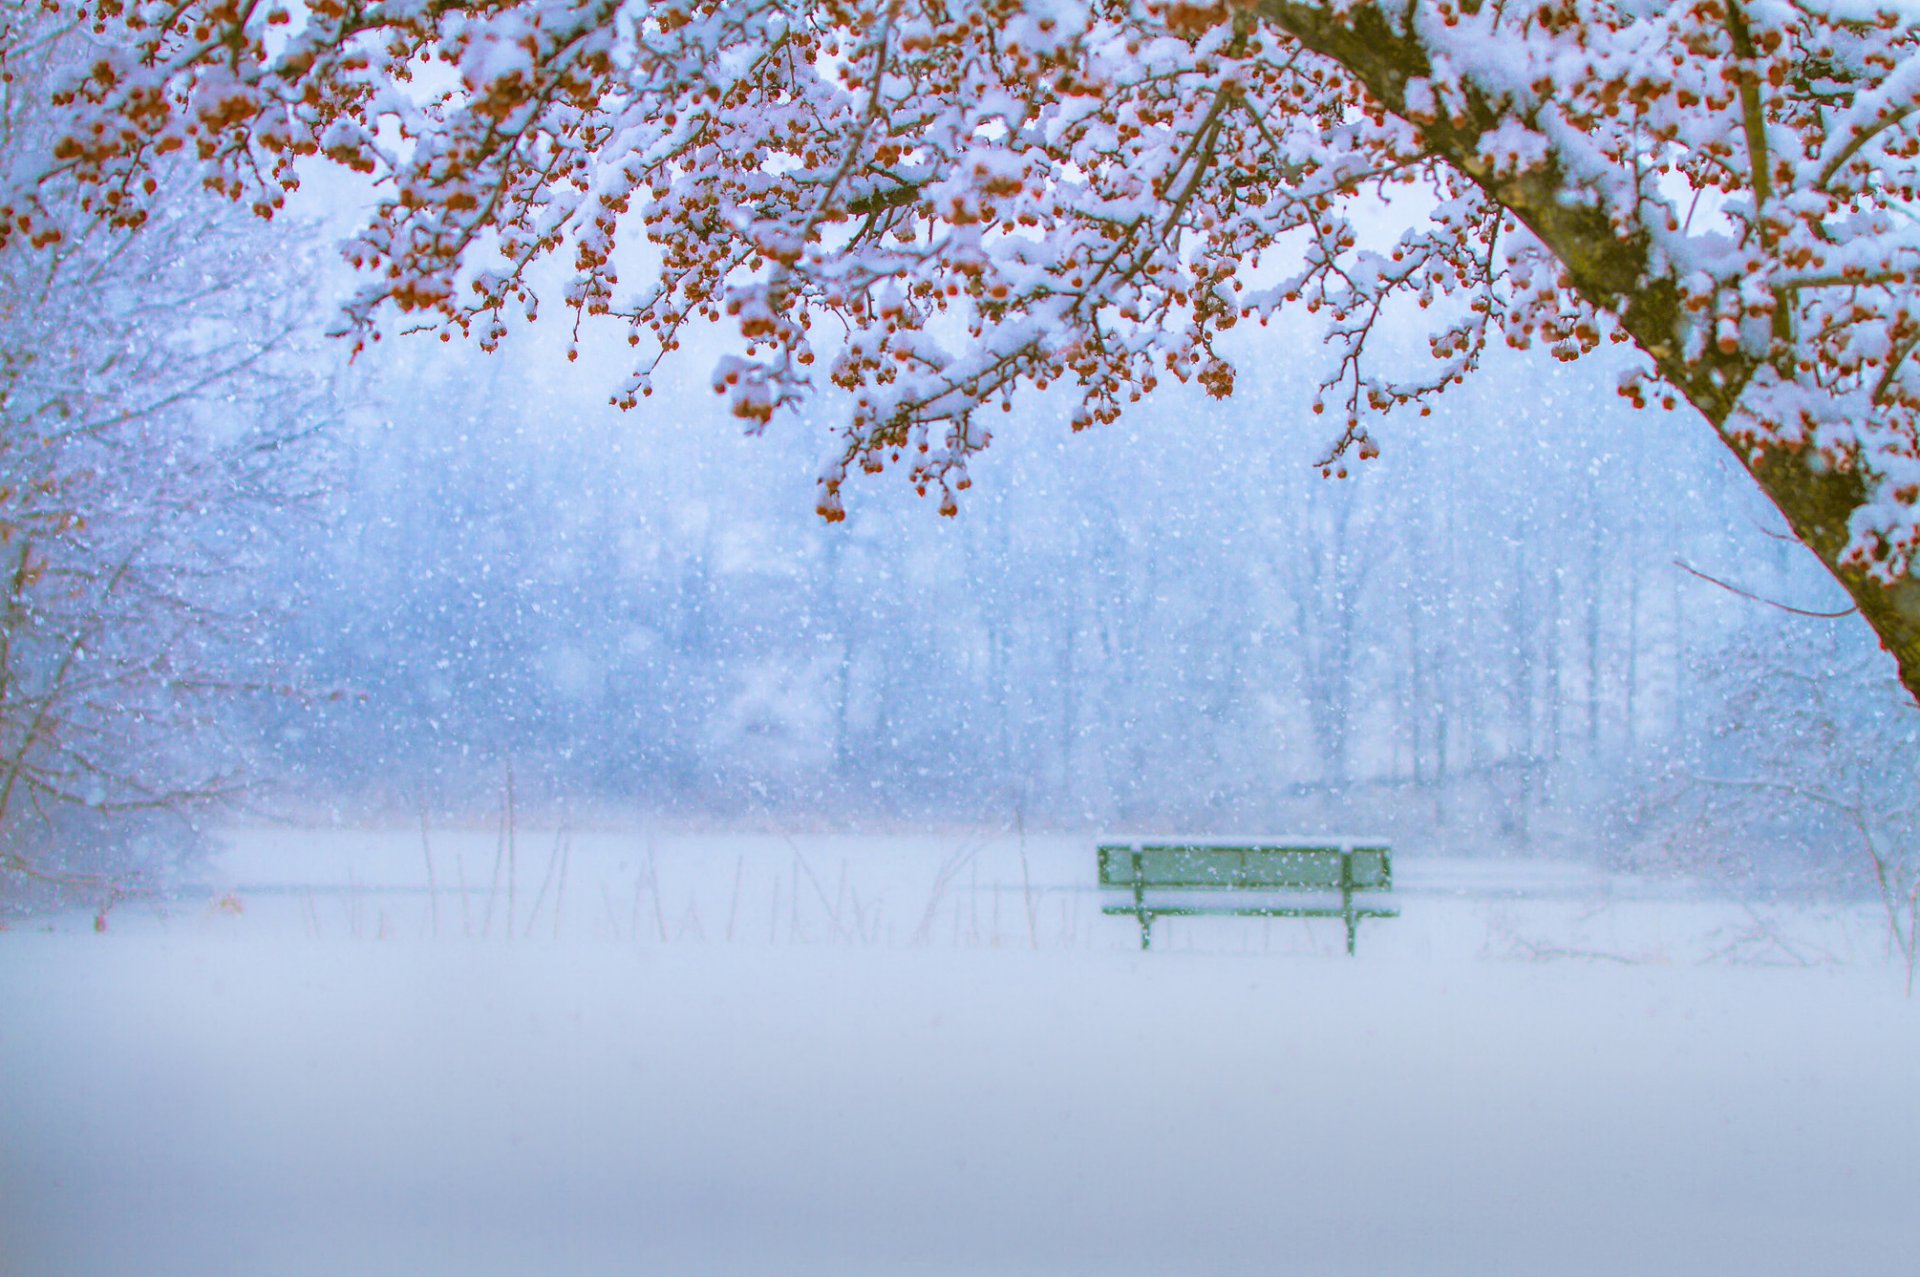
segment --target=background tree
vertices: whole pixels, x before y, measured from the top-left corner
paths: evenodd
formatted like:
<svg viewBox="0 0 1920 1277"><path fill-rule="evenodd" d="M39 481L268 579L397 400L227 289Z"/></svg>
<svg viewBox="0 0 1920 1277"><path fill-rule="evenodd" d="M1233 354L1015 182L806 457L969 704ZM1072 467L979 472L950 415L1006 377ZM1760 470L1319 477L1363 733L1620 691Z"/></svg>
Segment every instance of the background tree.
<svg viewBox="0 0 1920 1277"><path fill-rule="evenodd" d="M1632 831L1609 813L1632 808L1655 765L1708 726L1679 708L1689 674L1766 608L1683 572L1676 556L1760 593L1830 610L1824 575L1805 552L1752 526L1778 521L1709 437L1609 398L1603 364L1562 366L1541 377L1516 355L1437 407L1427 426L1359 484L1327 483L1291 464L1275 434L1314 430L1294 377L1263 369L1225 406L1175 385L1110 432L1070 437L1068 396L1049 395L983 459L965 518L940 521L906 489L882 484L830 526L810 513L814 449L834 418L758 440L730 437L723 403L668 383L641 421L615 412L544 356L536 336L480 364L458 345L390 343L368 359L378 403L340 437L355 456L322 528L283 547L272 572L301 602L269 630L275 663L366 695L318 706L264 701L262 729L308 808L411 817L418 789L451 817L487 810L510 758L523 804L791 828L946 823L1043 829L1366 829L1447 854L1626 854ZM1368 559L1350 599L1346 785L1328 784L1330 750L1314 727L1338 611L1291 606L1296 569L1329 550L1338 507L1350 506L1351 554ZM1521 383L1527 406L1501 400Z"/></svg>
<svg viewBox="0 0 1920 1277"><path fill-rule="evenodd" d="M1884 914L1887 946L1905 962L1910 988L1920 951L1920 712L1890 693L1884 668L1857 632L1826 620L1776 612L1730 635L1720 647L1700 654L1698 673L1715 694L1703 730L1679 741L1662 764L1641 820L1652 847L1686 870L1748 885L1758 894L1815 881L1826 891L1849 881L1877 900Z"/></svg>
<svg viewBox="0 0 1920 1277"><path fill-rule="evenodd" d="M103 908L123 893L159 886L169 866L195 843L190 821L199 809L234 792L240 758L218 742L224 707L235 695L266 690L246 573L259 560L270 526L318 483L312 372L296 380L283 363L299 327L297 293L265 294L257 228L223 210L160 201L138 231L110 228L71 209L59 239L36 249L16 240L0 251L0 907L76 892ZM0 31L13 73L0 94L0 160L16 160L47 145L46 105L37 76L73 49L57 28L43 21Z"/></svg>

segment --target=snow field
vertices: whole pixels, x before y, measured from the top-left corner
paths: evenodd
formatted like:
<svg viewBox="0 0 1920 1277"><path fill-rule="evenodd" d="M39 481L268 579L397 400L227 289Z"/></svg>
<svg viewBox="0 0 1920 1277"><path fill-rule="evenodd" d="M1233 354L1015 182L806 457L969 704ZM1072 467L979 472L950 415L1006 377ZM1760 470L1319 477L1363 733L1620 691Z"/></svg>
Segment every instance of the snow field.
<svg viewBox="0 0 1920 1277"><path fill-rule="evenodd" d="M756 840L657 840L664 943L643 890L639 929L563 902L558 942L518 891L515 938L466 939L441 895L439 940L418 894L375 894L376 843L303 835L316 865L353 858L361 929L353 931L348 896L257 893L146 916L123 906L97 936L87 919L0 935L0 1266L7 1277L604 1274L1538 1274L1900 1272L1912 1261L1920 1180L1920 1013L1875 945L1871 914L1653 893L1551 867L1402 867L1402 918L1363 926L1359 958L1340 957L1338 924L1193 923L1144 956L1132 929L1062 877L1091 844L1028 840L1028 883L1003 881L1005 844L982 844L980 889L931 891L952 842L774 841L821 877L820 897L768 934L776 855ZM294 862L294 843L238 849L220 871L263 886L253 855ZM597 897L593 850L579 838L569 879L580 902ZM736 876L761 926L720 935ZM1027 931L1028 891L1065 910L1065 924ZM1002 898L1000 944L970 922L990 891ZM847 920L858 888L867 935L831 927L829 900Z"/></svg>

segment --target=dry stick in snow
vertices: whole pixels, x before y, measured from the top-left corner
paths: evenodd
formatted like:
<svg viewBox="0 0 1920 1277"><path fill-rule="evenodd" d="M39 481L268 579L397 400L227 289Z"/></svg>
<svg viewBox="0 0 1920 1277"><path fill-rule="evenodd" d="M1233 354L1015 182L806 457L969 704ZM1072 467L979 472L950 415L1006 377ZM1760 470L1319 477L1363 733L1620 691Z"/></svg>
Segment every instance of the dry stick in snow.
<svg viewBox="0 0 1920 1277"><path fill-rule="evenodd" d="M1743 898L1739 903L1754 926L1749 935L1762 940L1779 950L1801 967L1810 967L1816 964L1815 960L1794 945L1789 944L1776 923L1764 917L1751 901ZM1823 951L1823 960L1829 963L1835 961L1831 951Z"/></svg>
<svg viewBox="0 0 1920 1277"><path fill-rule="evenodd" d="M561 859L559 877L557 885L553 913L553 938L557 941L559 937L564 896L570 862L571 833L567 830L561 850Z"/></svg>
<svg viewBox="0 0 1920 1277"><path fill-rule="evenodd" d="M656 849L653 835L649 832L647 838L648 878L651 889L658 936L659 940L664 944L669 940L668 930L664 915L664 910L658 874Z"/></svg>
<svg viewBox="0 0 1920 1277"><path fill-rule="evenodd" d="M1023 896L1028 924L1030 947L1038 950L1036 904L1033 893L1024 827L1023 805L1017 805L1016 810L1016 827L1022 876Z"/></svg>
<svg viewBox="0 0 1920 1277"><path fill-rule="evenodd" d="M472 933L471 922L470 893L464 873L463 855L456 851L456 866L457 884L461 906L464 937L470 939Z"/></svg>
<svg viewBox="0 0 1920 1277"><path fill-rule="evenodd" d="M513 935L515 919L517 837L514 774L510 757L506 765L505 794L505 829L507 860L507 894L508 908L506 932L509 941Z"/></svg>
<svg viewBox="0 0 1920 1277"><path fill-rule="evenodd" d="M1642 965L1650 959L1641 957L1600 950L1553 946L1516 936L1513 941L1513 949L1532 959L1560 959L1610 962L1625 965Z"/></svg>
<svg viewBox="0 0 1920 1277"><path fill-rule="evenodd" d="M735 937L735 927L741 891L744 863L744 853L737 855L736 868L730 900L727 926L725 936L727 942L731 943Z"/></svg>
<svg viewBox="0 0 1920 1277"><path fill-rule="evenodd" d="M606 884L603 880L600 884L600 892L609 921L610 928L613 938L617 941L622 939L621 933L612 899Z"/></svg>
<svg viewBox="0 0 1920 1277"><path fill-rule="evenodd" d="M537 916L555 876L560 858L562 842L565 832L564 828L556 832L554 844L551 850L538 892L530 909L528 921L523 933L523 938L530 938L537 921Z"/></svg>
<svg viewBox="0 0 1920 1277"><path fill-rule="evenodd" d="M790 894L789 943L799 942L800 934L800 918L799 909L800 887L800 869L797 848L794 853L795 861L792 873L793 888Z"/></svg>
<svg viewBox="0 0 1920 1277"><path fill-rule="evenodd" d="M803 871L828 915L829 922L835 934L844 936L846 932L842 922L840 904L829 901L822 884L790 835L783 835L793 851L797 866ZM841 886L844 891L846 866L843 860ZM798 884L797 877L795 895L797 910Z"/></svg>
<svg viewBox="0 0 1920 1277"><path fill-rule="evenodd" d="M969 903L969 943L977 948L980 941L980 923L978 905L978 866L976 862L969 866L970 878Z"/></svg>
<svg viewBox="0 0 1920 1277"><path fill-rule="evenodd" d="M490 881L489 891L483 925L483 938L490 938L491 929L506 851L506 835L504 819L496 841L496 854Z"/></svg>
<svg viewBox="0 0 1920 1277"><path fill-rule="evenodd" d="M930 942L932 926L936 923L940 906L953 879L971 860L978 850L978 845L970 848L964 844L949 855L936 872L922 919L911 936L911 943L922 944Z"/></svg>
<svg viewBox="0 0 1920 1277"><path fill-rule="evenodd" d="M639 934L639 923L640 901L646 879L644 874L636 868L634 889L630 911L629 936L637 942Z"/></svg>
<svg viewBox="0 0 1920 1277"><path fill-rule="evenodd" d="M437 940L439 931L439 918L436 877L430 845L427 808L423 790L418 795L418 812L423 854L427 875L430 903L431 933Z"/></svg>
<svg viewBox="0 0 1920 1277"><path fill-rule="evenodd" d="M863 944L870 944L874 942L870 935L865 913L856 888L849 888L850 907L852 912L852 924L856 938Z"/></svg>
<svg viewBox="0 0 1920 1277"><path fill-rule="evenodd" d="M841 862L839 877L836 889L834 912L836 919L844 917L846 895L848 886L848 864L844 857Z"/></svg>

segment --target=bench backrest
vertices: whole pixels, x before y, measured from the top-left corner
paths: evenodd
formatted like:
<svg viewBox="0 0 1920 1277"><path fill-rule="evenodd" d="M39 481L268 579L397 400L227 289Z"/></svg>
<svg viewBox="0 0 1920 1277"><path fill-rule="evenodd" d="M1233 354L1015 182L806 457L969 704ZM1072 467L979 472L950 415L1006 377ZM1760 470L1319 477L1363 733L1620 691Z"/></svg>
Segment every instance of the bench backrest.
<svg viewBox="0 0 1920 1277"><path fill-rule="evenodd" d="M1390 847L1380 842L1306 842L1283 844L1247 842L1155 841L1130 843L1102 843L1098 849L1100 885L1104 888L1300 890L1387 891L1392 887Z"/></svg>

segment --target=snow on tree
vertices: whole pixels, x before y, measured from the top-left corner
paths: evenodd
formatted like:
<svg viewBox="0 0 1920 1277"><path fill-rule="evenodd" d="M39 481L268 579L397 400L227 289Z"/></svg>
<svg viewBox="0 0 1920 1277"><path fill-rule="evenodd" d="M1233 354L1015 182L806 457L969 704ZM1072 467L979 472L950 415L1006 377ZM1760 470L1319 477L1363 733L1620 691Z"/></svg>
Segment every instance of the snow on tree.
<svg viewBox="0 0 1920 1277"><path fill-rule="evenodd" d="M16 168L0 197L0 234L51 244L67 233L42 193L77 185L88 212L124 225L144 218L153 165L176 151L198 160L208 187L271 216L318 155L378 179L379 203L349 254L367 273L349 324L364 339L389 311L496 344L513 313L538 311L533 269L545 257L571 265L561 299L574 322L601 315L630 326L636 365L615 400L631 407L692 324L725 319L740 338L713 381L752 430L829 380L855 405L820 479L819 510L840 518L848 474L897 467L950 514L989 433L984 412L1024 387L1071 386L1077 426L1108 422L1169 376L1228 396L1236 375L1221 336L1295 306L1325 318L1326 472L1374 455L1379 414L1426 403L1473 373L1493 340L1573 359L1613 343L1638 352L1621 394L1694 405L1850 594L1920 695L1919 257L1920 29L1908 0L1237 0L1200 4L1145 0L528 0L250 3L222 0L46 0L92 25L100 53L55 96L73 122L43 165ZM1381 320L1413 306L1432 311L1432 365L1409 372L1379 366ZM1397 238L1377 231L1383 201L1421 217Z"/></svg>
<svg viewBox="0 0 1920 1277"><path fill-rule="evenodd" d="M260 609L248 575L287 509L311 497L322 475L312 366L300 366L298 294L263 295L264 247L253 219L221 209L212 219L177 192L134 233L89 224L69 210L62 220L75 231L37 249L17 240L0 250L0 913L30 902L78 894L104 913L122 895L154 888L196 838L186 818L231 794L237 783L234 751L219 727L233 698L266 690L251 617ZM33 16L0 28L0 46L14 63L0 92L0 169L43 155L54 127L41 84L73 46Z"/></svg>

